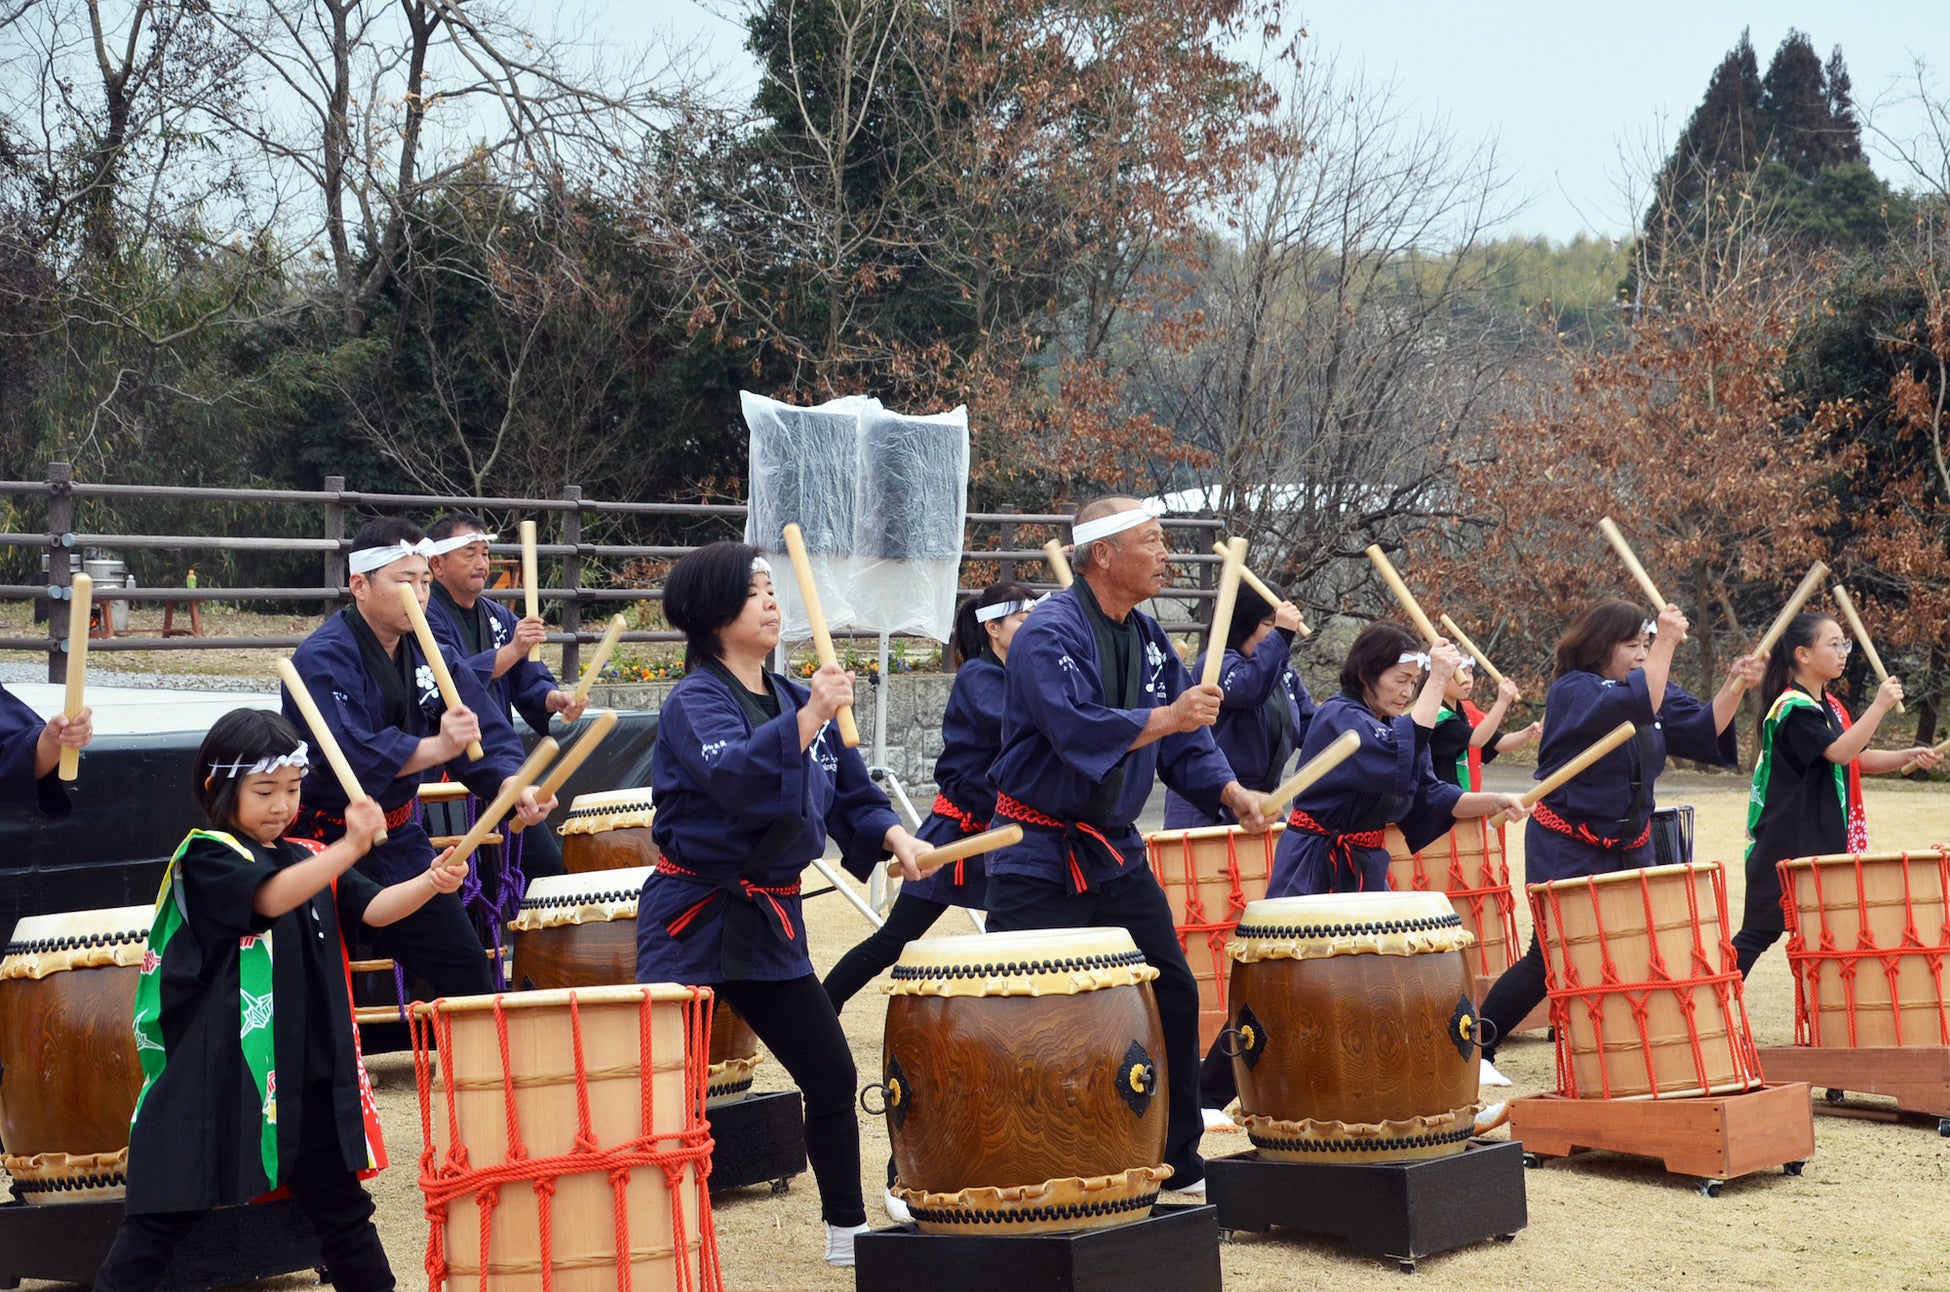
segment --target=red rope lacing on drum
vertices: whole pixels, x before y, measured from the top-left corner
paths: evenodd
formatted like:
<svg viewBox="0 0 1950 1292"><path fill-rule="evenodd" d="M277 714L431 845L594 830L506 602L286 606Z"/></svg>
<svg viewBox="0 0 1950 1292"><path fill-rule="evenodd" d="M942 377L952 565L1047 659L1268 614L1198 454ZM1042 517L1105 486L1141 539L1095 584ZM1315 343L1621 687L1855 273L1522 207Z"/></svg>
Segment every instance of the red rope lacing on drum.
<svg viewBox="0 0 1950 1292"><path fill-rule="evenodd" d="M978 819L955 804L939 791L931 807L931 813L956 822L963 836L980 833L988 829L989 822ZM952 883L958 887L965 883L965 859L957 859L954 863Z"/></svg>
<svg viewBox="0 0 1950 1292"><path fill-rule="evenodd" d="M1745 1008L1736 954L1728 937L1728 908L1723 876L1716 864L1711 879L1717 909L1719 937L1711 951L1703 944L1697 883L1684 884L1691 937L1688 974L1676 974L1663 953L1652 890L1644 871L1636 871L1643 921L1633 928L1608 933L1600 915L1598 877L1585 877L1582 887L1571 881L1529 886L1535 927L1543 947L1551 1022L1556 1034L1556 1062L1560 1094L1573 1098L1594 1097L1580 1090L1574 1062L1572 1001L1582 1001L1591 1035L1597 1039L1601 1088L1595 1097L1613 1098L1610 1065L1604 1055L1626 1048L1604 1038L1604 1008L1608 999L1623 999L1629 1008L1651 1098L1662 1097L1649 1018L1651 1002L1662 994L1671 994L1685 1023L1696 1081L1688 1094L1712 1086L1698 1021L1701 988L1710 992L1724 1023L1730 1071L1736 1080L1758 1083L1762 1075ZM1592 924L1600 953L1600 982L1587 985L1564 941L1563 897L1566 892L1583 892L1591 904ZM1642 938L1648 947L1645 979L1626 979L1613 955L1612 939L1620 935ZM1719 969L1715 971L1712 956L1717 954Z"/></svg>
<svg viewBox="0 0 1950 1292"><path fill-rule="evenodd" d="M1904 1000L1898 983L1903 967L1921 962L1934 990L1939 1044L1950 1045L1950 997L1945 996L1944 961L1950 957L1950 849L1940 845L1934 851L1937 901L1941 908L1941 924L1933 931L1935 942L1925 942L1919 924L1912 866L1929 863L1906 852L1901 856L1903 929L1898 946L1883 948L1878 941L1869 916L1874 907L1865 866L1867 859L1859 854L1850 857L1849 870L1854 880L1853 902L1844 898L1831 905L1823 880L1828 867L1778 863L1790 970L1795 986L1795 1042L1800 1045L1822 1045L1823 967L1834 964L1849 1047L1858 1045L1858 972L1865 961L1879 961L1887 986L1887 1005L1877 1001L1863 1008L1889 1009L1895 1044L1902 1047L1904 1008L1919 1007L1926 1015L1932 1006L1926 996ZM1815 948L1809 949L1797 884L1804 870L1809 879L1819 929ZM1836 925L1840 912L1850 912L1854 923L1853 946L1843 947Z"/></svg>
<svg viewBox="0 0 1950 1292"><path fill-rule="evenodd" d="M1356 846L1369 849L1386 847L1385 829L1357 832L1340 832L1329 830L1304 810L1294 808L1286 823L1291 827L1329 840L1330 861L1335 869L1345 868L1355 880L1357 890L1363 885L1365 874L1355 860L1353 850Z"/></svg>
<svg viewBox="0 0 1950 1292"><path fill-rule="evenodd" d="M1174 927L1189 962L1192 958L1192 940L1203 934L1209 955L1218 1010L1226 1010L1230 971L1225 945L1249 902L1265 895L1277 842L1276 831L1250 837L1237 826L1224 833L1225 864L1222 874L1202 873L1199 865L1201 845L1221 842L1219 835L1196 837L1188 833L1173 837L1147 836L1146 843L1153 874L1169 898L1175 889L1184 889L1183 917ZM1207 914L1203 884L1215 878L1227 883L1225 914L1216 920ZM1252 838L1261 855L1254 874L1248 876L1241 864L1238 847L1244 838ZM1178 856L1175 865L1167 855L1175 845Z"/></svg>
<svg viewBox="0 0 1950 1292"><path fill-rule="evenodd" d="M713 1143L704 1107L709 1048L710 990L692 987L684 1004L683 1123L678 1129L657 1131L652 1084L659 1070L653 1050L652 998L644 992L638 1020L639 1048L640 1134L607 1148L593 1134L579 1005L572 991L569 1001L577 1100L577 1128L572 1151L552 1157L531 1158L523 1142L515 1094L520 1081L511 1058L505 1009L497 997L494 1006L505 1114L506 1162L490 1167L472 1168L459 1124L451 1017L442 1001L413 1014L410 1021L423 1139L419 1178L430 1228L425 1260L430 1292L440 1292L449 1282L446 1235L449 1204L471 1196L476 1203L479 1227L479 1292L489 1289L492 1221L502 1185L528 1180L536 1196L538 1216L538 1261L543 1292L554 1292L552 1204L558 1178L597 1171L607 1176L613 1195L616 1289L632 1292L627 1188L633 1171L647 1166L662 1169L669 1203L673 1250L672 1287L687 1292L722 1292L723 1278L716 1247L708 1188ZM446 1110L446 1149L443 1157L436 1148L431 1103L436 1051ZM695 1201L700 1229L699 1266L693 1278L685 1221L686 1204Z"/></svg>
<svg viewBox="0 0 1950 1292"><path fill-rule="evenodd" d="M1450 861L1443 884L1438 888L1427 871L1426 850L1409 855L1409 891L1434 891L1443 893L1464 917L1466 929L1477 934L1473 955L1480 961L1476 973L1496 976L1509 968L1520 946L1503 827L1495 828L1497 847L1492 854L1487 817L1458 823L1445 838ZM1480 851L1466 860L1474 864L1477 874L1469 875L1457 835L1473 826L1479 833ZM1491 941L1483 932L1500 925L1503 935L1501 964L1491 960ZM1391 889L1395 888L1395 867L1391 865L1389 879Z"/></svg>
<svg viewBox="0 0 1950 1292"><path fill-rule="evenodd" d="M1531 806L1531 819L1546 829L1590 846L1609 851L1630 851L1644 846L1650 840L1651 828L1650 818L1637 837L1627 844L1618 839L1598 835L1585 824L1572 825L1553 810L1543 800Z"/></svg>

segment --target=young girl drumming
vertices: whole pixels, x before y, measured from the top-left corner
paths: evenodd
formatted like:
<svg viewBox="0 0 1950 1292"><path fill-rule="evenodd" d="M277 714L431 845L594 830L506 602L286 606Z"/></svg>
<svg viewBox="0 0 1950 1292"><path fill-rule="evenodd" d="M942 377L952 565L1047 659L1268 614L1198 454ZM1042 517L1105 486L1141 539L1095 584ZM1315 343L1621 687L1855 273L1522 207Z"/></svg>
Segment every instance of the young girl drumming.
<svg viewBox="0 0 1950 1292"><path fill-rule="evenodd" d="M1386 889L1389 860L1383 828L1399 822L1410 848L1420 848L1451 829L1455 821L1507 810L1520 819L1526 812L1518 796L1463 791L1435 777L1428 750L1446 688L1462 657L1453 645L1441 640L1426 653L1405 628L1385 621L1370 624L1353 643L1341 669L1342 692L1323 703L1310 722L1302 753L1303 764L1348 730L1360 735L1360 748L1297 798L1277 849L1267 894L1274 897Z"/></svg>
<svg viewBox="0 0 1950 1292"><path fill-rule="evenodd" d="M1825 688L1842 675L1853 643L1834 619L1808 612L1794 617L1768 657L1760 694L1771 701L1762 724L1760 756L1755 768L1749 814L1743 926L1732 940L1743 977L1785 930L1777 862L1793 858L1868 850L1860 775L1896 772L1912 759L1922 768L1932 767L1939 758L1928 746L1893 752L1867 749L1881 721L1904 697L1899 679L1884 680L1862 718L1852 723L1844 706Z"/></svg>
<svg viewBox="0 0 1950 1292"><path fill-rule="evenodd" d="M340 1292L384 1292L395 1285L359 1174L385 1165L376 1112L360 1058L351 1008L343 928L392 923L418 909L436 893L456 890L465 870L446 870L444 851L425 872L384 889L351 867L367 850L385 815L371 799L350 804L345 837L321 850L282 837L297 815L308 749L276 712L240 708L217 720L199 749L191 794L212 828L191 831L166 870L136 996L135 1029L145 1078L131 1129L125 1217L93 1285L102 1292L145 1292L158 1286L175 1247L208 1209L240 1204L285 1185L316 1231L323 1260Z"/></svg>
<svg viewBox="0 0 1950 1292"><path fill-rule="evenodd" d="M1301 746L1316 705L1290 664L1293 644L1303 619L1291 601L1273 605L1244 585L1239 588L1218 681L1224 695L1212 737L1243 787L1260 793L1276 788L1295 751ZM1167 787L1164 806L1165 829L1183 829L1234 823L1231 812L1222 808L1220 817L1209 816L1187 799ZM1191 668L1193 677L1203 677L1204 655Z"/></svg>
<svg viewBox="0 0 1950 1292"><path fill-rule="evenodd" d="M852 699L852 675L827 665L802 686L765 670L767 658L780 640L781 615L767 562L745 543L720 542L690 553L672 569L665 585L665 615L686 637L686 676L663 703L652 762L652 787L658 808L652 836L663 854L639 901L637 981L708 986L750 1024L804 1093L806 1152L820 1192L828 1264L852 1266L855 1234L866 1229L855 1104L856 1070L835 1009L811 968L798 877L833 837L845 867L863 878L890 852L901 858L906 882L920 879L913 860L928 847L903 828L857 752L843 746L833 717Z"/></svg>
<svg viewBox="0 0 1950 1292"><path fill-rule="evenodd" d="M1517 686L1506 678L1499 683L1496 700L1487 713L1476 708L1469 700L1474 688L1473 660L1465 655L1444 689L1442 706L1429 744L1435 774L1446 782L1468 791L1481 790L1481 767L1499 754L1518 749L1537 739L1542 730L1535 722L1517 732L1503 733L1499 730L1510 706L1522 697Z"/></svg>
<svg viewBox="0 0 1950 1292"><path fill-rule="evenodd" d="M935 768L937 795L930 814L915 833L924 843L937 847L988 829L997 794L988 771L1000 747L1004 674L1009 645L1035 600L1035 592L1018 582L1000 582L965 600L957 613L952 644L957 671L942 723L943 749ZM883 927L847 952L823 981L836 1012L870 980L893 964L907 943L923 936L951 905L983 910L987 882L981 856L948 865L916 883L903 883Z"/></svg>

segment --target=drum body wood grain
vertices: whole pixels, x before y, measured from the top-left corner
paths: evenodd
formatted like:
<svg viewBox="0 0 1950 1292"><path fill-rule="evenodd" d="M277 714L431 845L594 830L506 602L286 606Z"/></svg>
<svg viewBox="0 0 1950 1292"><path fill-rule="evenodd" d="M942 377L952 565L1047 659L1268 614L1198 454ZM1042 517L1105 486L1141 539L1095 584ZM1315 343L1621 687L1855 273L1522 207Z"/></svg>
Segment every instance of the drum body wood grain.
<svg viewBox="0 0 1950 1292"><path fill-rule="evenodd" d="M650 828L654 815L650 788L646 787L577 795L561 828L563 866L570 874L653 866L661 854L652 841Z"/></svg>
<svg viewBox="0 0 1950 1292"><path fill-rule="evenodd" d="M1247 1134L1262 1155L1296 1161L1360 1162L1430 1158L1461 1152L1474 1127L1479 1073L1471 976L1463 951L1472 942L1444 894L1373 892L1265 900L1248 907L1228 947L1233 963L1228 1039L1238 1052L1233 1062Z"/></svg>
<svg viewBox="0 0 1950 1292"><path fill-rule="evenodd" d="M1263 834L1251 835L1234 825L1154 832L1144 836L1150 865L1172 908L1174 925L1199 989L1200 1047L1208 1047L1225 1025L1229 971L1224 945L1248 903L1265 897L1276 847L1286 824L1280 821Z"/></svg>
<svg viewBox="0 0 1950 1292"><path fill-rule="evenodd" d="M1666 1098L1743 1092L1762 1083L1744 1007L1742 984L1730 941L1723 870L1718 861L1630 870L1528 886L1545 962L1552 1023L1556 1031L1559 1092L1569 1097L1627 1099Z"/></svg>
<svg viewBox="0 0 1950 1292"><path fill-rule="evenodd" d="M141 906L23 918L16 927L0 965L0 1162L13 1178L15 1188L30 1204L121 1198L131 1116L143 1080L132 1028L134 995L154 910Z"/></svg>
<svg viewBox="0 0 1950 1292"><path fill-rule="evenodd" d="M1162 1165L1167 1113L1163 1030L1149 983L1156 975L1121 929L1077 929L936 938L910 943L897 964L885 1029L883 1080L899 1195L925 1231L1018 1234L1123 1224L1147 1217L1168 1169Z"/></svg>
<svg viewBox="0 0 1950 1292"><path fill-rule="evenodd" d="M1795 1043L1823 1047L1930 1047L1950 1045L1950 1005L1945 974L1950 968L1950 855L1941 849L1920 852L1808 858L1778 863L1788 923L1787 957L1795 983Z"/></svg>
<svg viewBox="0 0 1950 1292"><path fill-rule="evenodd" d="M1450 832L1418 852L1411 852L1401 831L1391 824L1386 830L1386 844L1391 856L1388 879L1391 890L1405 892L1437 892L1445 895L1476 944L1465 952L1472 973L1494 977L1503 973L1521 954L1515 915L1515 898L1506 861L1504 829L1491 829L1484 818L1460 821Z"/></svg>
<svg viewBox="0 0 1950 1292"><path fill-rule="evenodd" d="M557 990L632 983L635 975L638 898L650 868L539 877L531 881L516 918L509 923L512 951L512 980L516 990ZM752 1074L760 1062L758 1038L725 1001L716 1001L711 1024L707 1088L712 1106L745 1098L752 1086Z"/></svg>

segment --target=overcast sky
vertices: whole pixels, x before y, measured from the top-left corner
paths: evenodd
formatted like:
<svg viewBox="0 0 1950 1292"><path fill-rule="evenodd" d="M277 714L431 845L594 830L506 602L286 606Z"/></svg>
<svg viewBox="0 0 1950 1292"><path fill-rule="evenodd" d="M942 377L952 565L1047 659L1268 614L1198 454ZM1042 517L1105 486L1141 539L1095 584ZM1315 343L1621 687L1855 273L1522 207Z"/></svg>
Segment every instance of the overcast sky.
<svg viewBox="0 0 1950 1292"><path fill-rule="evenodd" d="M1634 5L1499 3L1469 5L1410 0L1316 0L1292 7L1315 45L1396 84L1424 110L1444 115L1463 139L1495 137L1508 180L1528 201L1505 232L1542 233L1561 240L1577 234L1616 235L1630 231L1636 211L1621 194L1622 152L1637 162L1650 152L1663 156L1704 92L1709 74L1747 26L1763 71L1789 28L1804 30L1823 57L1840 43L1861 113L1899 139L1913 137L1923 124L1919 115L1896 101L1914 88L1916 56L1930 57L1936 98L1950 98L1950 4L1942 0L1860 0L1853 4L1646 0ZM617 41L647 44L660 38L694 42L699 57L718 66L727 85L748 91L754 76L737 22L738 0L583 0L581 11L593 35L609 29ZM1903 187L1911 180L1870 134L1871 159L1882 176ZM534 0L515 0L536 10L539 26L561 8Z"/></svg>

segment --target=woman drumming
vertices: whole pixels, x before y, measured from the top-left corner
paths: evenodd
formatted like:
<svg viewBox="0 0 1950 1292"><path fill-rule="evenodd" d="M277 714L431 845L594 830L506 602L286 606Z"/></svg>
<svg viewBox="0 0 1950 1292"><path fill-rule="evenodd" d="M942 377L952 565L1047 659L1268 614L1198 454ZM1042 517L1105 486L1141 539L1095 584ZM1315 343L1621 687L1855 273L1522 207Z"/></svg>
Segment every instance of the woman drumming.
<svg viewBox="0 0 1950 1292"><path fill-rule="evenodd" d="M1260 793L1275 789L1295 751L1300 747L1316 705L1290 664L1293 643L1303 618L1291 601L1273 606L1244 584L1238 590L1218 680L1224 696L1212 737L1243 787ZM1231 812L1222 809L1218 819L1210 816L1168 787L1164 802L1164 828L1183 829L1234 823ZM1204 655L1191 668L1193 677L1203 677Z"/></svg>
<svg viewBox="0 0 1950 1292"><path fill-rule="evenodd" d="M1742 927L1732 940L1743 977L1785 931L1777 862L1787 859L1868 850L1860 776L1896 772L1912 759L1922 768L1932 767L1939 758L1928 746L1893 752L1866 748L1881 721L1903 698L1902 682L1893 677L1883 682L1861 719L1852 723L1845 708L1826 688L1843 674L1853 643L1834 619L1806 612L1793 618L1769 655L1759 694L1771 700L1761 727L1761 752L1754 772L1749 814L1745 905Z"/></svg>
<svg viewBox="0 0 1950 1292"><path fill-rule="evenodd" d="M1624 721L1636 723L1639 734L1534 806L1525 837L1526 881L1535 884L1651 865L1650 816L1655 805L1654 786L1669 754L1719 766L1735 766L1738 746L1732 726L1743 686L1760 681L1761 663L1757 657L1741 657L1710 704L1704 704L1670 679L1672 657L1689 624L1677 607L1668 605L1654 626L1633 603L1613 599L1588 608L1568 628L1556 646L1555 676L1546 698L1547 726L1541 743L1536 778L1542 780ZM1543 954L1534 934L1525 955L1500 976L1480 1011L1499 1037L1507 1036L1546 995ZM1485 1047L1484 1058L1494 1060L1495 1044Z"/></svg>
<svg viewBox="0 0 1950 1292"><path fill-rule="evenodd" d="M1445 687L1442 707L1430 741L1431 758L1437 777L1464 790L1481 790L1481 767L1501 753L1518 749L1536 740L1542 731L1535 722L1517 732L1503 733L1499 730L1510 706L1522 697L1517 686L1506 678L1499 682L1496 700L1487 713L1476 708L1469 700L1475 681L1472 658L1465 656Z"/></svg>
<svg viewBox="0 0 1950 1292"><path fill-rule="evenodd" d="M855 1235L866 1229L854 1097L856 1069L833 1006L811 970L799 892L799 874L834 839L846 868L863 877L890 852L901 859L908 881L919 878L912 860L927 847L904 830L856 751L843 747L832 719L852 699L853 675L826 665L803 687L765 670L766 659L779 641L781 616L767 563L747 544L720 542L689 554L670 572L663 605L670 623L686 634L686 675L663 704L652 762L652 786L658 809L652 835L663 856L642 890L639 906L636 980L708 986L750 1024L804 1093L806 1152L819 1188L829 1265L853 1265Z"/></svg>
<svg viewBox="0 0 1950 1292"><path fill-rule="evenodd" d="M1341 693L1322 703L1310 722L1302 751L1303 764L1348 730L1360 735L1360 748L1298 796L1277 849L1268 891L1272 897L1386 889L1389 858L1382 833L1388 824L1399 823L1410 847L1418 849L1450 830L1455 821L1507 810L1520 819L1526 812L1518 796L1464 791L1435 777L1428 750L1447 684L1459 666L1461 654L1447 641L1439 641L1425 654L1409 631L1393 623L1375 622L1358 636L1340 669Z"/></svg>
<svg viewBox="0 0 1950 1292"><path fill-rule="evenodd" d="M937 794L931 813L915 833L924 843L938 847L987 829L997 795L988 772L1001 743L1004 667L1013 634L1027 617L1036 594L1020 582L1000 582L965 600L957 613L952 646L957 671L942 723L943 749L935 768ZM907 942L920 938L951 905L983 910L987 880L980 856L953 863L916 883L903 883L884 925L845 954L823 982L836 1012L867 982L893 964Z"/></svg>

